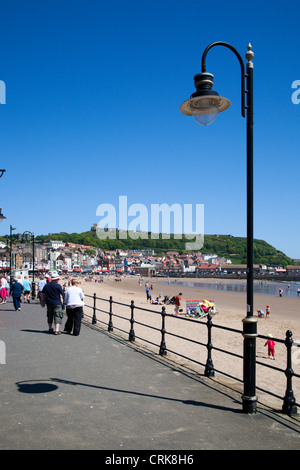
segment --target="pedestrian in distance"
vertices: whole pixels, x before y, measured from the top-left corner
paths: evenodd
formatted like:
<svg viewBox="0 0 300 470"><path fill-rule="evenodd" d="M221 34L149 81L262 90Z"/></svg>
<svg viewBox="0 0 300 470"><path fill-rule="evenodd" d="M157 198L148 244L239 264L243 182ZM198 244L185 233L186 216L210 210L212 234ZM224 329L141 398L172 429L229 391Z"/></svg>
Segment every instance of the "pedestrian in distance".
<svg viewBox="0 0 300 470"><path fill-rule="evenodd" d="M59 275L54 273L51 277L51 282L46 283L41 292L42 296L42 303L45 302L47 309L47 316L49 329L49 333L53 333L56 335L62 334L59 330L60 326L62 323L63 313L62 302L64 298L64 293L62 287L59 283ZM53 323L55 328L53 331Z"/></svg>
<svg viewBox="0 0 300 470"><path fill-rule="evenodd" d="M24 302L30 303L30 298L31 286L31 282L28 278L28 276L24 276L24 279L22 283L23 285L24 298Z"/></svg>
<svg viewBox="0 0 300 470"><path fill-rule="evenodd" d="M275 361L275 343L272 338L273 337L272 334L269 334L267 335L270 339L267 340L264 346L268 346L268 357L274 359Z"/></svg>
<svg viewBox="0 0 300 470"><path fill-rule="evenodd" d="M13 304L16 311L20 311L21 309L21 297L23 293L23 285L17 280L19 279L14 279L14 281L11 287L10 292L11 295L13 299Z"/></svg>
<svg viewBox="0 0 300 470"><path fill-rule="evenodd" d="M179 293L175 298L175 315L178 315L179 313L179 309L181 305L181 299L182 293Z"/></svg>
<svg viewBox="0 0 300 470"><path fill-rule="evenodd" d="M76 279L72 279L71 286L66 289L65 295L65 299L67 319L64 329L67 333L71 334L73 330L73 335L76 336L80 335L82 317L83 318L84 294L82 290L78 285L78 281Z"/></svg>
<svg viewBox="0 0 300 470"><path fill-rule="evenodd" d="M40 301L41 299L41 294L42 290L46 283L45 277L44 276L40 276L40 280L38 282L38 297Z"/></svg>
<svg viewBox="0 0 300 470"><path fill-rule="evenodd" d="M2 274L0 277L1 282L0 285L1 288L0 291L1 302L0 303L6 303L6 300L9 295L8 287L9 287L8 283L6 279Z"/></svg>
<svg viewBox="0 0 300 470"><path fill-rule="evenodd" d="M268 304L266 307L266 318L269 318L270 316L270 307Z"/></svg>
<svg viewBox="0 0 300 470"><path fill-rule="evenodd" d="M152 299L150 290L148 286L146 288L146 293L147 303L149 300L151 304L151 299Z"/></svg>

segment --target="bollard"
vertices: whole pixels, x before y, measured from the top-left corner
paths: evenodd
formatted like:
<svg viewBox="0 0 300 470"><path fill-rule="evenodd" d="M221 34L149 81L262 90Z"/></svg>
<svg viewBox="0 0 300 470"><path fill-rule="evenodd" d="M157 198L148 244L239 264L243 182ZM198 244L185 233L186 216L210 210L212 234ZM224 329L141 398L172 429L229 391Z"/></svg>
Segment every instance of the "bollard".
<svg viewBox="0 0 300 470"><path fill-rule="evenodd" d="M112 302L113 304L112 296L110 296L109 303L110 303L109 320L108 327L108 331L111 332L113 331L112 312Z"/></svg>
<svg viewBox="0 0 300 470"><path fill-rule="evenodd" d="M96 311L96 293L94 293L93 298L93 312L92 325L97 324Z"/></svg>
<svg viewBox="0 0 300 470"><path fill-rule="evenodd" d="M131 307L130 305L131 311L131 320L130 318L131 328L129 334L129 340L130 342L134 342L135 340L134 323L134 302L132 299L131 303Z"/></svg>
<svg viewBox="0 0 300 470"><path fill-rule="evenodd" d="M287 348L287 367L285 371L285 374L287 378L287 384L286 393L283 401L282 412L288 415L297 414L297 408L295 405L296 401L293 393L292 386L292 378L294 374L292 367L292 358L291 351L293 343L292 335L292 331L288 330L286 334L285 344Z"/></svg>
<svg viewBox="0 0 300 470"><path fill-rule="evenodd" d="M211 355L211 351L213 347L212 345L211 338L211 330L213 325L212 321L212 317L211 313L208 313L207 327L208 329L208 340L207 347L208 353L206 365L205 370L205 376L208 377L214 377L215 375L214 368Z"/></svg>
<svg viewBox="0 0 300 470"><path fill-rule="evenodd" d="M162 327L161 332L162 336L159 353L162 357L163 356L167 355L167 352L165 340L165 335L166 331L165 327L165 323L166 309L164 305L162 308L161 317L162 315Z"/></svg>

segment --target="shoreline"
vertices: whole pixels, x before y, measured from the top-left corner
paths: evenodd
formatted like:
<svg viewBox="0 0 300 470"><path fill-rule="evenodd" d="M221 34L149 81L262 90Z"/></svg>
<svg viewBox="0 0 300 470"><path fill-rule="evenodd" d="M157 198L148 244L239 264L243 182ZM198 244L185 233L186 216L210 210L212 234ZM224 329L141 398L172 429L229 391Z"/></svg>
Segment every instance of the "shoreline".
<svg viewBox="0 0 300 470"><path fill-rule="evenodd" d="M176 286L177 285L184 287L191 287L195 289L204 286L209 290L215 291L222 290L227 290L232 292L237 291L246 293L247 281L243 279L239 280L235 279L230 280L226 279L221 279L212 278L203 280L201 279L194 280L190 279L176 278L175 280L159 280L160 284ZM286 281L282 282L272 281L254 281L254 295L264 295L279 296L279 289L283 289L283 296L287 297L298 298L300 299L300 294L298 294L298 288L300 291L300 283L298 282L290 283ZM236 285L238 289L230 288ZM222 289L222 287L227 287L227 289ZM268 292L266 291L270 288Z"/></svg>

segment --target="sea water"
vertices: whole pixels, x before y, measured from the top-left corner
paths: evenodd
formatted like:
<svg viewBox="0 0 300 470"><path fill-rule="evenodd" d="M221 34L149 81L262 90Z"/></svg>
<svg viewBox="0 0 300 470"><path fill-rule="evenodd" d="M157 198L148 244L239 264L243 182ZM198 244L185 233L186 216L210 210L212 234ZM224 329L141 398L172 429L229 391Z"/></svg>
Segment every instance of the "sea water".
<svg viewBox="0 0 300 470"><path fill-rule="evenodd" d="M247 286L246 281L241 281L236 283L224 282L221 283L217 280L213 282L189 281L183 281L179 280L175 281L161 281L162 284L168 284L171 286L176 286L189 287L199 289L205 289L218 291L237 292L242 293L247 291ZM298 297L300 300L300 294L296 292L300 289L300 282L278 282L254 281L253 290L254 288L254 294L258 294L279 296L279 291L281 288L283 292L282 297Z"/></svg>

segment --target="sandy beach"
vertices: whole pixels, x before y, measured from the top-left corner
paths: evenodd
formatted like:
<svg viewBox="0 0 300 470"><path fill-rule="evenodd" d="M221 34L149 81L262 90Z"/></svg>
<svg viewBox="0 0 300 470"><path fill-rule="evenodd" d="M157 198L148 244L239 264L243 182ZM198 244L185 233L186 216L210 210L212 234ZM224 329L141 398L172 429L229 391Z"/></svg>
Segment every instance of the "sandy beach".
<svg viewBox="0 0 300 470"><path fill-rule="evenodd" d="M218 348L243 356L243 338L241 334L219 329L218 325L242 331L242 320L246 315L246 293L217 291L205 289L205 284L213 280L198 279L201 288L181 286L174 284L162 283L160 278L147 279L153 287L151 291L152 299L166 295L172 296L182 292L182 307L185 313L186 300L203 299L214 300L218 312L213 318L212 341L213 346L212 355L213 364L216 371L214 380L218 380L229 385L242 392L243 385L218 372L218 370L242 379L243 364L242 359L217 351ZM163 305L155 305L147 302L145 290L146 277L140 282L137 276L126 276L116 283L114 276L104 277L103 282L87 281L81 277L81 286L86 296L96 293L97 297L108 300L111 295L114 302L129 305L133 299L135 307L134 316L135 321L134 328L137 343L141 343L158 354L161 338L161 324L161 315L147 311L147 309L160 313ZM207 334L206 319L192 319L188 321L182 320L186 315L175 317L166 316L166 345L169 357L203 374L207 356ZM264 335L272 334L274 338L285 339L287 329L292 331L294 341L300 343L300 297L294 298L254 294L254 313L259 309L265 310L266 305L270 305L271 313L269 318L258 318L258 334ZM258 365L257 370L257 396L259 401L279 409L282 407L282 400L262 392L259 388L268 390L277 395L284 397L286 388L286 378L283 373ZM285 370L286 366L286 345L277 342L275 346L275 360L268 359L268 352L265 346L265 339L257 338L257 361ZM113 319L114 333L119 334L128 339L131 311L129 307L113 303ZM295 373L300 374L300 347L293 349L293 369ZM97 310L97 324L107 329L108 315ZM300 379L293 378L293 389L296 401L300 403ZM105 301L97 301L97 309L109 312L109 303ZM91 322L92 309L85 306L86 321ZM201 345L170 335L170 333L180 335L203 344ZM174 315L174 305L166 305L166 313ZM174 351L194 359L195 363L175 355ZM85 305L93 305L93 299L85 297ZM147 328L139 323L150 325L153 328ZM116 315L125 316L126 320L121 319ZM228 282L219 278L217 282ZM142 338L146 338L148 342L144 344ZM230 283L242 281L230 281Z"/></svg>

